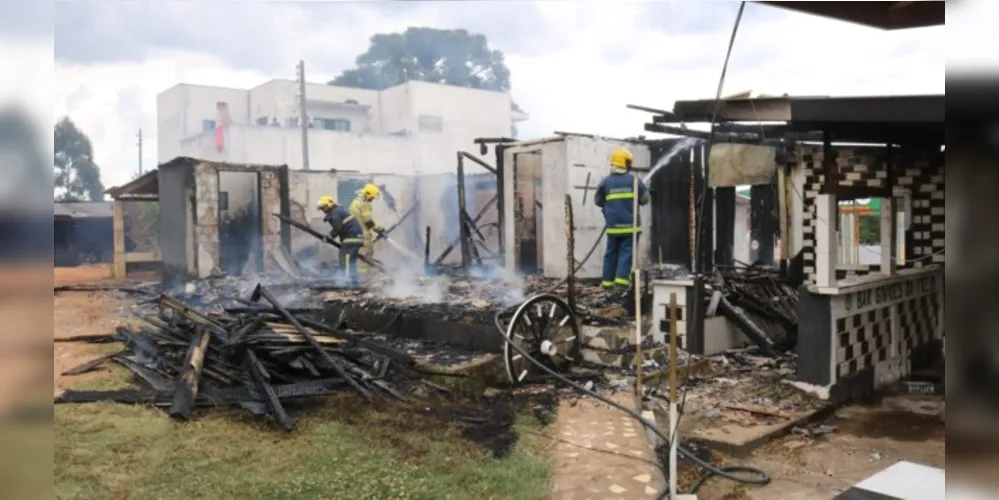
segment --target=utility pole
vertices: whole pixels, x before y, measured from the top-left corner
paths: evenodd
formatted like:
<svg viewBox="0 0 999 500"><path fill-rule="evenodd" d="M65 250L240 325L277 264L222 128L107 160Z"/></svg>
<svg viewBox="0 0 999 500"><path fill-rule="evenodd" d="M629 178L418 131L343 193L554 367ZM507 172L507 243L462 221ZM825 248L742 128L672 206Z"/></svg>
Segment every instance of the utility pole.
<svg viewBox="0 0 999 500"><path fill-rule="evenodd" d="M305 68L304 61L299 61L298 68L299 104L302 151L302 165L304 170L309 170L308 125L308 117L306 105L306 91Z"/></svg>
<svg viewBox="0 0 999 500"><path fill-rule="evenodd" d="M138 160L138 172L141 177L143 172L142 161L142 132L141 127L137 133Z"/></svg>

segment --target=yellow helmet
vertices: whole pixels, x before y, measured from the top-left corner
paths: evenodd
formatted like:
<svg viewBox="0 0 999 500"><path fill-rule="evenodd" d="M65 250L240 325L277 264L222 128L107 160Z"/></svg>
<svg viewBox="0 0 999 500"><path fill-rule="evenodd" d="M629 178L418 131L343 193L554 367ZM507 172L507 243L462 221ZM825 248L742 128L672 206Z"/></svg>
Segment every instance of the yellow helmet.
<svg viewBox="0 0 999 500"><path fill-rule="evenodd" d="M631 168L634 157L632 153L627 149L623 147L617 147L611 152L610 161L611 166L626 169Z"/></svg>
<svg viewBox="0 0 999 500"><path fill-rule="evenodd" d="M361 192L364 197L369 200L372 200L380 196L380 190L376 185L372 184L366 184L361 191Z"/></svg>
<svg viewBox="0 0 999 500"><path fill-rule="evenodd" d="M319 210L328 211L333 209L335 205L334 197L327 195L319 197L317 207Z"/></svg>

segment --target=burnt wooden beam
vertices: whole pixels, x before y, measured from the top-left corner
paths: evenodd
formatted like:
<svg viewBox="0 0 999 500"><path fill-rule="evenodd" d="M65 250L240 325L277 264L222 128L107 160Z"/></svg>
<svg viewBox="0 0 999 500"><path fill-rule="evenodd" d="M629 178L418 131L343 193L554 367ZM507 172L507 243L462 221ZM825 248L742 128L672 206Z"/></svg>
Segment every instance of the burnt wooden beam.
<svg viewBox="0 0 999 500"><path fill-rule="evenodd" d="M289 417L283 407L279 398L273 388L268 381L269 377L263 371L262 365L252 350L248 349L246 352L246 364L254 385L261 394L278 424L284 431L289 432L293 429L293 425Z"/></svg>
<svg viewBox="0 0 999 500"><path fill-rule="evenodd" d="M443 261L454 249L462 241L460 236L448 246L434 262L434 266L439 266ZM484 215L487 210L499 199L499 195L495 195L484 205L480 211L472 220L473 223L477 223Z"/></svg>
<svg viewBox="0 0 999 500"><path fill-rule="evenodd" d="M570 195L565 194L565 219L567 250L567 275L566 279L567 289L567 302L571 311L576 312L575 274L574 219L573 209Z"/></svg>
<svg viewBox="0 0 999 500"><path fill-rule="evenodd" d="M190 413L194 405L197 395L208 344L211 338L211 334L207 328L200 328L191 339L191 343L184 362L183 371L179 374L169 415L173 418L185 420L190 419Z"/></svg>
<svg viewBox="0 0 999 500"><path fill-rule="evenodd" d="M466 211L464 168L464 157L459 151L457 154L457 197L459 216L459 230L461 261L461 268L467 270L471 263L472 258L469 237L468 228L463 219L463 215Z"/></svg>
<svg viewBox="0 0 999 500"><path fill-rule="evenodd" d="M497 176L497 170L492 166L486 163L482 160L468 153L463 151L459 151L458 155L468 159L472 161L481 166L493 174Z"/></svg>
<svg viewBox="0 0 999 500"><path fill-rule="evenodd" d="M320 354L320 358L327 362L338 376L346 380L353 390L369 401L373 400L370 392L359 384L356 380L349 376L345 371L308 330L289 312L262 285L258 284L254 290L251 300L258 300L263 297L266 300L285 317L284 318L296 328L302 336L304 336L313 347Z"/></svg>

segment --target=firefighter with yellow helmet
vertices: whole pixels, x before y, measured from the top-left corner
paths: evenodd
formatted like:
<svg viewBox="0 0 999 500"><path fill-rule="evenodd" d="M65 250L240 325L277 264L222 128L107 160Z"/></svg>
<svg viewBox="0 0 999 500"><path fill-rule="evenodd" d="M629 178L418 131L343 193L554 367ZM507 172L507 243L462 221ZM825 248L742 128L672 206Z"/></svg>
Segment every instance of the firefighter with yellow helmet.
<svg viewBox="0 0 999 500"><path fill-rule="evenodd" d="M602 209L606 227L606 244L601 285L609 291L619 287L627 289L631 283L633 243L633 234L637 238L637 233L641 233L641 224L634 210L634 201L637 196L639 205L647 205L650 200L650 195L643 181L630 171L634 158L631 152L623 147L615 147L610 156L611 174L603 179L598 186L594 198L594 203Z"/></svg>
<svg viewBox="0 0 999 500"><path fill-rule="evenodd" d="M363 256L369 259L373 257L375 235L384 233L384 229L375 222L373 218L371 202L379 197L381 193L377 186L369 183L359 191L357 196L352 202L349 209L350 214L360 223L363 231L363 244L360 251ZM364 261L358 264L358 271L363 274L369 272L369 266Z"/></svg>
<svg viewBox="0 0 999 500"><path fill-rule="evenodd" d="M325 237L325 241L334 242L338 237L340 246L339 261L341 270L345 271L348 279L354 284L358 284L358 277L359 253L364 242L362 226L356 218L344 207L337 204L332 196L320 196L316 208L324 213L324 221L330 224L331 230Z"/></svg>

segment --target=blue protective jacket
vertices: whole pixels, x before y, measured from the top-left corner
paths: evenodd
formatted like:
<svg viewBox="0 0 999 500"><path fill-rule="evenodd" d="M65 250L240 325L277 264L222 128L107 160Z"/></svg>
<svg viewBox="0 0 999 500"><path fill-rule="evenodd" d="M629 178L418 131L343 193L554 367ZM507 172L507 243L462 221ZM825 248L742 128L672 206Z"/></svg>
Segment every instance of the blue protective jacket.
<svg viewBox="0 0 999 500"><path fill-rule="evenodd" d="M334 239L338 237L342 243L362 243L363 239L362 228L358 220L351 214L347 208L337 205L325 216L324 220L331 225L330 237Z"/></svg>
<svg viewBox="0 0 999 500"><path fill-rule="evenodd" d="M595 194L594 203L602 208L608 235L622 235L631 234L635 231L641 232L641 220L634 217L634 173L627 171L612 171L612 174L602 180L598 186ZM638 189L639 205L646 205L651 200L647 188L641 179L638 179Z"/></svg>

